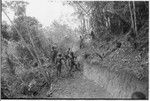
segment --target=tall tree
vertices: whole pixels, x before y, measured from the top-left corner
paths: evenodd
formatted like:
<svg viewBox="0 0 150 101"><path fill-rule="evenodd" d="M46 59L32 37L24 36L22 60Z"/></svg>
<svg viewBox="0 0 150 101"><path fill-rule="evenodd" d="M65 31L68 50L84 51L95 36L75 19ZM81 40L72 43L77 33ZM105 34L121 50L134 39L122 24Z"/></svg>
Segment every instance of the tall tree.
<svg viewBox="0 0 150 101"><path fill-rule="evenodd" d="M5 9L9 8L14 11L14 13L16 17L21 16L27 15L26 14L26 6L30 3L23 1L6 1L2 3L3 7L3 9Z"/></svg>

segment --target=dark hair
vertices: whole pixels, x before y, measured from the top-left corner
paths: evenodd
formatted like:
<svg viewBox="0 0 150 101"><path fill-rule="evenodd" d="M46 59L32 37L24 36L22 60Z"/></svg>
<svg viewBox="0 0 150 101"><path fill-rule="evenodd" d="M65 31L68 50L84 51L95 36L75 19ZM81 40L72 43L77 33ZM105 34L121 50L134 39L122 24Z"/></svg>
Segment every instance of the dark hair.
<svg viewBox="0 0 150 101"><path fill-rule="evenodd" d="M142 92L134 92L134 94L133 92L131 96L132 98L133 99L146 99L145 93L144 95Z"/></svg>

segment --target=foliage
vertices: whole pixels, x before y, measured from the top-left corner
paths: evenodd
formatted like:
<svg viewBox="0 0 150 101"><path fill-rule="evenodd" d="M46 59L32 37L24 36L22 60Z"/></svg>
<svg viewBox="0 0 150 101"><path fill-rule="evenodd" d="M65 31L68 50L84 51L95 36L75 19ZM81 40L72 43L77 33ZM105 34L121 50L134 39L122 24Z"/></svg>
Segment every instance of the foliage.
<svg viewBox="0 0 150 101"><path fill-rule="evenodd" d="M72 5L75 10L76 11L72 14L78 17L77 18L80 20L80 24L78 28L81 33L79 33L83 36L84 36L89 33L90 29L88 24L85 22L89 19L87 19L90 15L92 7L91 6L92 2L87 2L89 1L85 2L87 1L67 1L67 4L71 5L71 7Z"/></svg>
<svg viewBox="0 0 150 101"><path fill-rule="evenodd" d="M91 19L91 24L96 36L97 36L98 39L105 39L105 36L107 40L108 35L112 35L113 37L109 39L113 39L112 38L127 34L131 29L131 21L130 16L131 16L129 8L130 7L127 1L122 2L118 1L112 1L110 2L94 2L92 6L93 6L93 8L92 15L90 19ZM135 3L136 11L135 9L136 16L135 14L136 18L135 20L137 25L136 25L138 30L144 26L148 20L148 10L147 6L148 2L133 2ZM132 33L130 34L133 36L130 36L134 39L135 39L135 35L132 35ZM143 10L143 13L138 13L142 11L140 10ZM136 36L138 37L138 32ZM147 37L146 35L145 38ZM132 43L131 40L130 42ZM134 30L133 28L132 30ZM108 25L110 26L107 26Z"/></svg>
<svg viewBox="0 0 150 101"><path fill-rule="evenodd" d="M15 16L18 16L16 17L20 16L24 16L26 13L26 7L28 4L28 2L22 1L8 1L10 2L6 1L2 3L3 10L4 9L8 9L9 8L13 10L15 14Z"/></svg>
<svg viewBox="0 0 150 101"><path fill-rule="evenodd" d="M9 25L5 22L3 20L1 27L2 25L1 29L2 27L1 33L3 38L5 38L7 40L11 39L10 38L10 36Z"/></svg>
<svg viewBox="0 0 150 101"><path fill-rule="evenodd" d="M39 23L35 18L31 17L19 17L15 19L14 18L14 22L15 26L23 37L25 39L26 43L31 43L29 40L29 35L28 35L30 30L32 30L32 31L33 32L33 30L36 30L35 27L36 25L37 27ZM13 36L12 34L14 40L18 41L20 39L18 34L15 28L13 26L11 27L12 29L11 28L12 32ZM31 33L33 34L35 33L33 33Z"/></svg>
<svg viewBox="0 0 150 101"><path fill-rule="evenodd" d="M29 69L29 64L27 64L34 60L33 56L31 54L27 48L22 46L21 44L18 44L16 48L17 54L17 56L20 62L25 65L26 68L26 65Z"/></svg>
<svg viewBox="0 0 150 101"><path fill-rule="evenodd" d="M45 52L44 48L45 48L49 45L44 43L46 43L46 41L42 35L42 32L40 31L41 25L35 18L31 17L25 16L25 6L27 5L22 2L6 2L5 1L6 5L2 5L6 7L6 10L8 6L12 8L14 10L16 17L13 22L14 22L14 27L13 25L11 26L3 25L3 35L4 33L8 33L7 30L9 27L10 31L10 38L13 40L11 40L7 43L11 43L15 44L15 47L13 47L14 50L12 51L16 51L14 55L14 52L9 53L7 50L3 50L7 53L7 56L2 58L4 59L2 67L3 67L3 77L8 79L4 79L4 81L9 82L11 82L8 84L12 84L8 86L8 93L11 95L6 97L10 98L17 97L18 94L22 94L24 91L25 89L23 88L27 87L28 90L29 85L32 80L27 82L23 80L24 78L25 77L27 80L27 78L28 77L23 76L25 73L38 71L40 72L36 74L40 74L45 78L41 80L45 80L48 84L50 86L51 81L49 80L51 76L47 76L45 75L43 66L40 67L40 69L36 67L40 65L38 64L37 63L36 58L40 56L38 55L44 54L47 50ZM41 88L36 88L36 91L34 90L31 91L29 96L31 96L31 93L40 92L39 89L41 89ZM35 87L39 86L39 82L36 82L36 86ZM22 43L22 37L25 41L25 43ZM4 94L8 95L6 91L4 91L3 94L6 95ZM37 70L32 71L33 68L36 68ZM37 80L41 81L40 78L37 78ZM42 87L43 88L46 85L41 85ZM3 37L7 38L6 36L7 34ZM23 94L26 96L26 95L24 92ZM21 6L22 8L22 9L20 8ZM41 55L40 58L42 58ZM34 74L35 76L37 75L35 74ZM11 47L6 47L9 48ZM16 30L15 28L16 26ZM17 31L18 29L18 33ZM15 61L14 59L15 57ZM18 83L19 81L19 85Z"/></svg>
<svg viewBox="0 0 150 101"><path fill-rule="evenodd" d="M54 21L52 25L49 27L51 27L49 35L53 42L57 44L59 46L63 46L61 45L65 43L62 42L68 42L66 44L72 41L73 42L74 41L76 40L76 35L73 31L73 30L68 27L68 25L62 24L58 23L60 22ZM69 41L70 39L71 41Z"/></svg>

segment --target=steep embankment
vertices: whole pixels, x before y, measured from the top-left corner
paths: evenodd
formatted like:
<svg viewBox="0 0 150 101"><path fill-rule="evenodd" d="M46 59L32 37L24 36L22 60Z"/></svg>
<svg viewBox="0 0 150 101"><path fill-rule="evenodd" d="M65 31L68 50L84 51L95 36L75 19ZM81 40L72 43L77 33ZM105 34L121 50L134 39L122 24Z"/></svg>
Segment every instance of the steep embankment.
<svg viewBox="0 0 150 101"><path fill-rule="evenodd" d="M86 59L87 60L83 63L84 67L83 70L84 70L83 74L89 79L92 80L101 86L103 86L113 97L114 98L130 98L132 93L136 91L138 91L143 92L147 97L148 95L148 76L145 74L149 74L147 73L146 73L144 69L149 68L146 66L141 64L143 60L138 57L138 53L134 52L131 52L130 48L128 48L124 47L126 48L120 48L106 56L102 59L98 59L98 57L93 57L93 56ZM100 54L103 54L105 52L100 52ZM140 78L145 78L141 80ZM107 50L106 53L107 55ZM143 73L144 75L142 75ZM141 74L138 74L139 73Z"/></svg>
<svg viewBox="0 0 150 101"><path fill-rule="evenodd" d="M130 98L132 93L135 91L139 91L143 92L147 95L145 91L148 90L147 85L147 83L138 81L134 76L132 78L131 75L126 72L124 72L124 74L119 73L115 73L108 70L107 67L97 66L93 66L86 63L84 63L84 75L89 79L94 81L98 84L103 87L111 94L113 98Z"/></svg>

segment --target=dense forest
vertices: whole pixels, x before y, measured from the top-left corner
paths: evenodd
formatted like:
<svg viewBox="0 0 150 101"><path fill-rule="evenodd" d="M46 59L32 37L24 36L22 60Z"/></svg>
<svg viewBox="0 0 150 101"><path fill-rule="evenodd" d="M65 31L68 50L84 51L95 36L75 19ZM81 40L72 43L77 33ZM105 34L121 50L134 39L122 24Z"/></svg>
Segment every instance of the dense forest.
<svg viewBox="0 0 150 101"><path fill-rule="evenodd" d="M59 90L56 86L59 80L60 83L61 79L70 80L70 78L75 78L78 73L85 76L92 81L96 82L109 92L111 96L107 98L131 98L131 94L134 92L139 91L145 94L144 98L148 98L148 72L149 34L149 1L63 1L64 5L71 5L75 10L74 16L75 14L81 22L80 26L76 29L71 29L68 25L62 24L55 20L49 27L45 28L42 25L35 17L27 16L26 13L26 8L29 2L21 1L6 1L2 3L2 11L11 23L9 25L2 17L1 30L1 51L2 49L1 58L2 62L1 69L1 98L56 98L52 96L59 97L54 93ZM73 55L74 54L75 59L73 60L64 58L68 51L69 48ZM62 63L53 61L54 55L54 51L57 51L58 57L62 57ZM14 20L10 19L7 13L8 8L14 12ZM86 98L86 96L76 96L74 98ZM95 72L94 68L100 69L99 73ZM67 97L61 96L58 98L65 98ZM61 63L61 70L58 69ZM74 72L70 70L75 69ZM56 74L61 73L59 76ZM66 98L72 98L71 96ZM75 68L73 68L75 64Z"/></svg>

